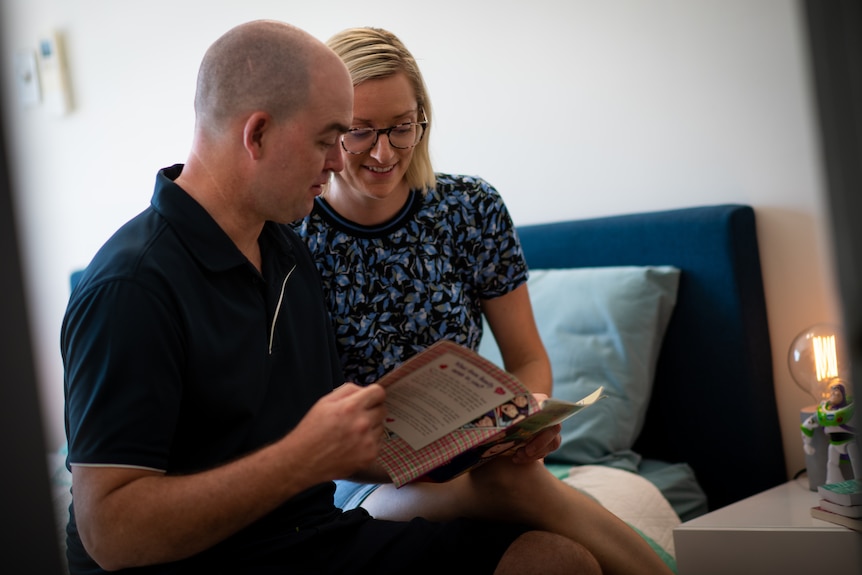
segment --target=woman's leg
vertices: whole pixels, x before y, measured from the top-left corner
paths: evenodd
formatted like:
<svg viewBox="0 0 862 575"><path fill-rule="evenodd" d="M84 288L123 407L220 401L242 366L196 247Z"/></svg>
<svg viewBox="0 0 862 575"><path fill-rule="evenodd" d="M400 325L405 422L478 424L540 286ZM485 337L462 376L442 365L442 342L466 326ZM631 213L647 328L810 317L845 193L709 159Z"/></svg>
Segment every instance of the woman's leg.
<svg viewBox="0 0 862 575"><path fill-rule="evenodd" d="M592 498L559 480L538 461L528 464L515 464L503 456L446 483L413 483L397 489L390 484L380 485L362 504L374 517L403 520L418 516L433 520L444 520L459 516L476 517L523 522L535 528L559 534L583 545L596 556L606 575L668 574L672 572L662 559L638 533Z"/></svg>

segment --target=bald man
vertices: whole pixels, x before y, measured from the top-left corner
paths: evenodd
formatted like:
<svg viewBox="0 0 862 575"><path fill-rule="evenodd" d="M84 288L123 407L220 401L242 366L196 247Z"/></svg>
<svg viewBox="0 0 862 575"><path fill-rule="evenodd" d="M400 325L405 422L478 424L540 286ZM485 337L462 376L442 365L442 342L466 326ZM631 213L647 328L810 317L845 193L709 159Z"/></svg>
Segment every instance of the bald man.
<svg viewBox="0 0 862 575"><path fill-rule="evenodd" d="M98 251L72 293L62 327L61 348L65 369L66 422L73 495L67 532L67 556L72 574L112 571L143 573L525 573L600 573L596 560L582 547L562 537L513 524L467 520L391 522L373 519L361 508L345 512L333 506L334 481L373 467L382 430L384 389L344 383L317 272L306 248L286 224L307 215L330 174L344 167L338 142L352 120L353 86L344 64L328 47L302 30L278 21L252 21L229 30L208 49L201 64L196 89L194 142L186 162L159 171L150 206L123 226Z"/></svg>

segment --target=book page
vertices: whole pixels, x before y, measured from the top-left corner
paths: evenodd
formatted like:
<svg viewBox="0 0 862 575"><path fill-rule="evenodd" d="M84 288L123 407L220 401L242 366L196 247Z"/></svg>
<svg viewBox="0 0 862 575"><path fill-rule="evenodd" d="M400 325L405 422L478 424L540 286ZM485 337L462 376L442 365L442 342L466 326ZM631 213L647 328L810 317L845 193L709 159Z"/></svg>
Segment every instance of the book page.
<svg viewBox="0 0 862 575"><path fill-rule="evenodd" d="M398 435L414 449L420 449L459 427L469 423L513 397L514 393L489 374L452 352L445 352L426 364L414 370L396 383L388 387L386 400L387 414L384 424L387 430Z"/></svg>
<svg viewBox="0 0 862 575"><path fill-rule="evenodd" d="M544 401L539 412L532 406L527 415L521 416L506 423L506 427L463 426L418 450L413 450L400 437L392 436L383 442L378 460L390 476L397 487L414 480L438 482L447 481L476 466L518 447L541 429L560 422L604 397L603 388L599 388L578 402L571 402L550 398Z"/></svg>
<svg viewBox="0 0 862 575"><path fill-rule="evenodd" d="M543 401L540 410L517 421L499 435L472 448L458 455L448 464L435 469L429 476L433 481L446 481L475 466L500 455L512 452L543 429L561 422L588 406L603 398L603 386L600 386L597 390L578 402L572 402L550 398Z"/></svg>

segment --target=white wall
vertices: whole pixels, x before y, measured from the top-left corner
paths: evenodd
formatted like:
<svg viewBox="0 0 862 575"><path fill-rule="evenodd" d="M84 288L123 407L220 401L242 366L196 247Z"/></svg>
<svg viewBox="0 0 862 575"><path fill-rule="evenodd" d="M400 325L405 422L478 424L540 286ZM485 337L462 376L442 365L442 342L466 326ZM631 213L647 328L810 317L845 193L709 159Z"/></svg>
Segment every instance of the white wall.
<svg viewBox="0 0 862 575"><path fill-rule="evenodd" d="M517 224L726 202L750 203L756 209L774 355L775 381L790 475L805 466L799 438L799 409L813 401L789 378L785 352L795 335L810 324L839 318L823 201L816 118L809 82L806 36L800 8L793 0L537 0L530 1L441 0L417 4L386 0L309 2L254 0L239 2L156 0L4 0L0 8L5 44L2 48L12 167L41 392L51 450L63 443L62 390L59 331L68 294L68 272L83 266L113 230L148 204L157 169L185 159L193 125L192 101L197 67L204 50L218 35L239 22L262 17L288 20L323 39L346 26L377 25L399 34L423 66L437 117L431 150L439 170L483 175L502 192ZM64 35L74 100L73 112L63 117L52 116L44 105L23 108L12 85L11 58L16 49L35 49L41 33L56 28Z"/></svg>

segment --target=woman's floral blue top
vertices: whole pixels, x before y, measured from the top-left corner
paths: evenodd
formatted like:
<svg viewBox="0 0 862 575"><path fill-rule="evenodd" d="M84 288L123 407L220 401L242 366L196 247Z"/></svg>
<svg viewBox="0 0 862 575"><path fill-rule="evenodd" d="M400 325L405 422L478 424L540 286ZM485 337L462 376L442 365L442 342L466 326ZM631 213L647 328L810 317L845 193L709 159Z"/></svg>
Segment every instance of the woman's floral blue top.
<svg viewBox="0 0 862 575"><path fill-rule="evenodd" d="M480 301L508 293L526 281L528 273L521 246L506 206L496 189L478 177L438 174L436 187L425 191L413 190L407 203L392 220L377 226L362 226L342 218L319 196L311 214L293 225L313 254L323 282L346 380L362 384L374 382L396 365L443 337L476 349L483 333Z"/></svg>

